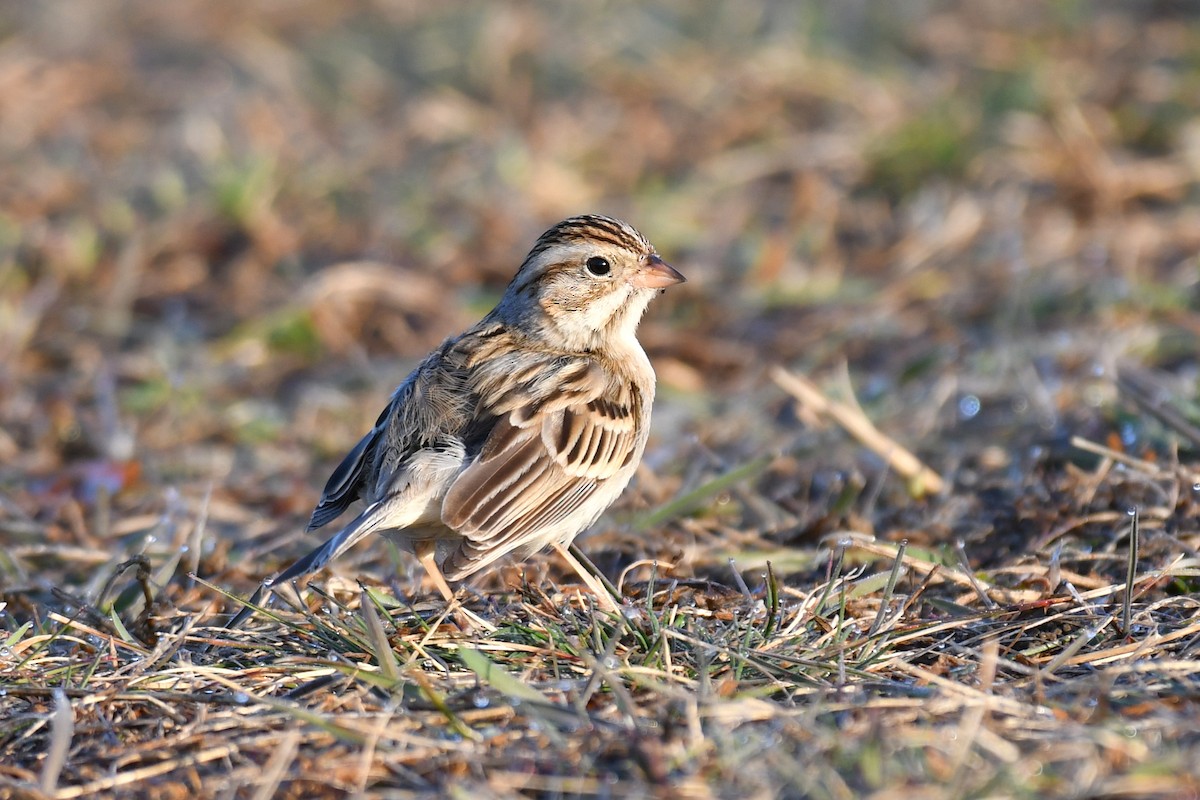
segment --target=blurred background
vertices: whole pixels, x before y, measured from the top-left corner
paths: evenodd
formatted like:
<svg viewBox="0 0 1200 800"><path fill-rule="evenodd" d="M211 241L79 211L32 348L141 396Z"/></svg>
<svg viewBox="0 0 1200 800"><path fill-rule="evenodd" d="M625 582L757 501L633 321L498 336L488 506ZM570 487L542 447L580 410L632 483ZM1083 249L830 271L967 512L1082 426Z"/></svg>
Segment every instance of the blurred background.
<svg viewBox="0 0 1200 800"><path fill-rule="evenodd" d="M1118 363L1134 364L1187 410L1195 401L1200 187L1200 15L1187 2L758 2L706 0L601 3L212 0L91 0L0 5L0 537L10 546L3 582L29 579L26 567L54 547L65 580L95 580L97 564L147 547L148 534L177 559L186 531L205 530L185 565L219 579L260 576L313 544L298 534L328 472L374 419L391 389L427 350L489 309L538 233L568 214L597 211L629 219L690 279L652 306L640 335L661 377L653 438L637 483L586 547L610 568L641 554L669 559L684 575L725 568L727 554L802 546L830 526L923 537L977 529L988 504L1010 509L1034 475L1059 463L1072 434L1144 455L1171 455L1161 427L1122 401L1113 382ZM954 494L915 502L877 457L831 426L802 416L768 374L780 364L861 405L878 426L950 480ZM712 481L742 468L746 480L729 487Z"/></svg>

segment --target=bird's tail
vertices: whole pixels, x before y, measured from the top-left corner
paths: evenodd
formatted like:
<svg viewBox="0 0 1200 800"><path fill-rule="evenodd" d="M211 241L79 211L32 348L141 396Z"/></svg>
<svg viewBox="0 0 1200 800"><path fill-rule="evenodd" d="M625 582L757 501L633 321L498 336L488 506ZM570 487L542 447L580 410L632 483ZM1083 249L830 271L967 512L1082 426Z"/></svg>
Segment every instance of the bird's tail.
<svg viewBox="0 0 1200 800"><path fill-rule="evenodd" d="M379 527L380 517L376 512L379 502L366 507L361 514L318 547L274 577L264 580L245 606L236 614L224 628L231 630L237 628L254 614L256 610L269 601L274 586L287 583L319 570Z"/></svg>
<svg viewBox="0 0 1200 800"><path fill-rule="evenodd" d="M295 562L285 570L266 582L269 585L288 582L318 571L377 528L377 519L372 518L377 504L365 508L361 514L318 547Z"/></svg>

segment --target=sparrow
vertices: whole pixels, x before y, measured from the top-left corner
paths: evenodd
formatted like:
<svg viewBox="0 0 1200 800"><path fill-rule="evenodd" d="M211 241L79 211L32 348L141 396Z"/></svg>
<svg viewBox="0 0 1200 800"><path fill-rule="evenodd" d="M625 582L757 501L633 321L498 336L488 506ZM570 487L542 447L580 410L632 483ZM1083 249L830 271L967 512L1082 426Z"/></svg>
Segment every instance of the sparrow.
<svg viewBox="0 0 1200 800"><path fill-rule="evenodd" d="M447 582L465 579L508 555L524 558L549 546L563 550L619 497L637 468L648 438L656 375L636 336L636 327L652 299L666 287L686 281L682 274L664 261L644 236L624 221L600 215L571 216L538 237L495 308L473 327L436 348L400 384L376 422L333 471L309 520L308 531L325 527L361 499L362 510L319 547L264 584L262 590L317 571L364 538L381 533L418 558L447 602L454 596Z"/></svg>

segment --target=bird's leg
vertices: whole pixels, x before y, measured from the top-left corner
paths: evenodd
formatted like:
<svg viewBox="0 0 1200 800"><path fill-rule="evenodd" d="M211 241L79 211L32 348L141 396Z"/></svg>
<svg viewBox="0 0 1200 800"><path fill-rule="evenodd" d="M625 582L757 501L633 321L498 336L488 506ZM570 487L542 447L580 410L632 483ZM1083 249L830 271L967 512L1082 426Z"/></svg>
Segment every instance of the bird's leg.
<svg viewBox="0 0 1200 800"><path fill-rule="evenodd" d="M488 622L464 607L459 603L436 562L436 540L415 542L414 551L420 563L448 604L452 611L457 604L457 612L462 617L456 617L456 621L464 630L473 625L486 631L493 632L497 630L496 626ZM463 620L469 623L464 625Z"/></svg>
<svg viewBox="0 0 1200 800"><path fill-rule="evenodd" d="M454 601L454 594L441 572L436 560L436 540L415 542L414 551L419 561L443 597L448 603Z"/></svg>
<svg viewBox="0 0 1200 800"><path fill-rule="evenodd" d="M567 547L559 543L552 543L552 546L567 563L579 576L585 584L597 598L601 605L608 611L612 613L621 613L620 608L616 601L606 588L590 573L584 567L569 551Z"/></svg>

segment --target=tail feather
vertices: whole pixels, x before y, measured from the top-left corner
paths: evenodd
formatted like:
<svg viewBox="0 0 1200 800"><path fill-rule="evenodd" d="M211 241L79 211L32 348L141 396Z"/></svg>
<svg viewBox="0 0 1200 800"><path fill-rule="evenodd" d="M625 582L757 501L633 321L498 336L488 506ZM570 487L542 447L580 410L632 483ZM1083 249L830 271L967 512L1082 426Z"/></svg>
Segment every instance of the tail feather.
<svg viewBox="0 0 1200 800"><path fill-rule="evenodd" d="M270 599L270 590L268 584L261 584L253 595L232 619L223 627L227 630L235 630L251 617L262 604ZM207 652L213 645L207 645L202 652Z"/></svg>
<svg viewBox="0 0 1200 800"><path fill-rule="evenodd" d="M375 518L379 503L375 503L363 510L361 514L318 547L294 563L271 580L272 584L288 582L317 571L350 548L363 538L377 529L379 520Z"/></svg>
<svg viewBox="0 0 1200 800"><path fill-rule="evenodd" d="M284 584L317 571L366 536L379 529L381 521L376 513L380 504L375 503L363 510L361 514L321 545L277 575L262 582L257 590L247 603L223 628L230 630L238 628L260 608L270 601L275 585Z"/></svg>

